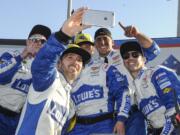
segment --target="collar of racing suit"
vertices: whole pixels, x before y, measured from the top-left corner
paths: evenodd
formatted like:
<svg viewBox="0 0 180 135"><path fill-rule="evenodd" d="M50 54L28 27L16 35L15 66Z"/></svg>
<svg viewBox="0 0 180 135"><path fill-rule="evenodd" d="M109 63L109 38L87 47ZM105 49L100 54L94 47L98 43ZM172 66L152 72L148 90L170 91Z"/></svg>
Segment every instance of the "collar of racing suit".
<svg viewBox="0 0 180 135"><path fill-rule="evenodd" d="M70 91L72 87L63 74L64 73L58 72L59 74L60 79L62 84L66 91L70 92Z"/></svg>

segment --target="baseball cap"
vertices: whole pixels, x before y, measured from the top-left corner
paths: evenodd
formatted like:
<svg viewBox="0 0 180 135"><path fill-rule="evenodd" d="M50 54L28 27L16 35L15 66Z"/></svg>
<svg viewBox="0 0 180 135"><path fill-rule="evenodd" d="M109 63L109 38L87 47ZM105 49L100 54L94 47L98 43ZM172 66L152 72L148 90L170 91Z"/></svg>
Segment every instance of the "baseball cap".
<svg viewBox="0 0 180 135"><path fill-rule="evenodd" d="M120 47L120 53L122 57L125 53L132 51L136 51L142 54L143 55L144 55L141 45L136 41L130 41L123 43Z"/></svg>
<svg viewBox="0 0 180 135"><path fill-rule="evenodd" d="M80 55L82 57L83 65L83 66L88 63L91 57L91 56L88 52L83 49L78 45L74 44L69 44L67 49L64 51L60 57L61 60L63 58L65 54L72 53L74 53Z"/></svg>
<svg viewBox="0 0 180 135"><path fill-rule="evenodd" d="M112 38L111 32L106 28L99 28L95 33L94 39L95 39L99 36L105 36L105 35L111 38Z"/></svg>
<svg viewBox="0 0 180 135"><path fill-rule="evenodd" d="M79 33L81 34L77 34L75 38L75 44L79 45L80 46L83 44L87 44L94 45L91 35L86 33Z"/></svg>
<svg viewBox="0 0 180 135"><path fill-rule="evenodd" d="M38 24L39 25L35 25L30 32L28 38L35 34L39 34L44 36L44 38L45 36L47 40L51 34L51 32L50 28L49 28L46 26Z"/></svg>

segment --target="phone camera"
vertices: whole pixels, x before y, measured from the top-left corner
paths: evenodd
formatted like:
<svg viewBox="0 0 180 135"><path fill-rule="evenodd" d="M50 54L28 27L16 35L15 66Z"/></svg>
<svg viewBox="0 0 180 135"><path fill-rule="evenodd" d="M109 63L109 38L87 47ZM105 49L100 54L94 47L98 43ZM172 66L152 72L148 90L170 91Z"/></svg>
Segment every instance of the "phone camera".
<svg viewBox="0 0 180 135"><path fill-rule="evenodd" d="M108 18L106 17L104 17L104 20L108 20Z"/></svg>

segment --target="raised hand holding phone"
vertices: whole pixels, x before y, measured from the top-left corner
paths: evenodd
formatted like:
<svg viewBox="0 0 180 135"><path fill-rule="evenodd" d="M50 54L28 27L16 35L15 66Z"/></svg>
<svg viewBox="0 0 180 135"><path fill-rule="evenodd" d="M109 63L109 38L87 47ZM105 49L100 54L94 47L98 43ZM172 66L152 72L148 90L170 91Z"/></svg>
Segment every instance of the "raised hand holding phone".
<svg viewBox="0 0 180 135"><path fill-rule="evenodd" d="M95 26L104 27L114 27L115 23L115 17L114 12L110 11L106 11L96 10L88 9L84 14L82 20L82 24L87 25Z"/></svg>

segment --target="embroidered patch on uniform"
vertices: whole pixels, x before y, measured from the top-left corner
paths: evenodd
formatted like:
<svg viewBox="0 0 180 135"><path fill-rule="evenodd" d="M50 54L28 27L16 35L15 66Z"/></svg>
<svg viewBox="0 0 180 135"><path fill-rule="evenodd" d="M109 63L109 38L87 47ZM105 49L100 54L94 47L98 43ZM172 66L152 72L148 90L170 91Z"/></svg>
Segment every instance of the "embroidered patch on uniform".
<svg viewBox="0 0 180 135"><path fill-rule="evenodd" d="M84 102L91 100L99 99L103 97L104 93L103 92L103 88L99 86L90 86L87 85L80 87L78 91L74 92L71 96L76 105L77 105Z"/></svg>
<svg viewBox="0 0 180 135"><path fill-rule="evenodd" d="M143 88L147 88L148 86L148 78L147 80L148 76L145 76L142 80L142 86Z"/></svg>
<svg viewBox="0 0 180 135"><path fill-rule="evenodd" d="M97 76L99 74L100 68L99 66L93 66L92 68L91 66L91 71L90 72L91 76Z"/></svg>
<svg viewBox="0 0 180 135"><path fill-rule="evenodd" d="M92 69L94 71L99 69L98 65L97 67L91 67L91 71Z"/></svg>
<svg viewBox="0 0 180 135"><path fill-rule="evenodd" d="M163 89L171 85L171 83L172 82L168 81L166 82L165 82L161 84L160 83L160 88Z"/></svg>
<svg viewBox="0 0 180 135"><path fill-rule="evenodd" d="M32 79L25 79L27 80L23 79L16 79L11 86L12 88L20 91L24 93L28 93L30 85L31 85L32 81Z"/></svg>
<svg viewBox="0 0 180 135"><path fill-rule="evenodd" d="M159 97L153 96L148 99L144 99L140 104L140 110L142 110L143 114L146 116L161 106L159 103L160 102L158 98Z"/></svg>
<svg viewBox="0 0 180 135"><path fill-rule="evenodd" d="M121 57L118 55L112 58L113 62L114 61L119 59Z"/></svg>
<svg viewBox="0 0 180 135"><path fill-rule="evenodd" d="M61 125L62 125L62 120L65 115L67 111L67 108L61 105L54 101L51 101L50 105L47 111L48 114L50 114L51 118L55 121Z"/></svg>
<svg viewBox="0 0 180 135"><path fill-rule="evenodd" d="M164 89L163 90L164 95L165 94L170 92L170 91L173 89L169 87Z"/></svg>
<svg viewBox="0 0 180 135"><path fill-rule="evenodd" d="M121 63L119 60L115 60L117 61L113 61L113 63L112 63L115 67L122 64Z"/></svg>
<svg viewBox="0 0 180 135"><path fill-rule="evenodd" d="M103 72L104 71L107 71L109 66L108 65L107 63L104 63L102 67Z"/></svg>
<svg viewBox="0 0 180 135"><path fill-rule="evenodd" d="M157 82L159 85L163 84L164 83L169 81L170 80L166 77L162 79L158 79Z"/></svg>
<svg viewBox="0 0 180 135"><path fill-rule="evenodd" d="M164 72L161 73L156 76L156 80L157 80L161 77L167 74Z"/></svg>
<svg viewBox="0 0 180 135"><path fill-rule="evenodd" d="M83 40L87 38L83 35L82 35L78 38Z"/></svg>

